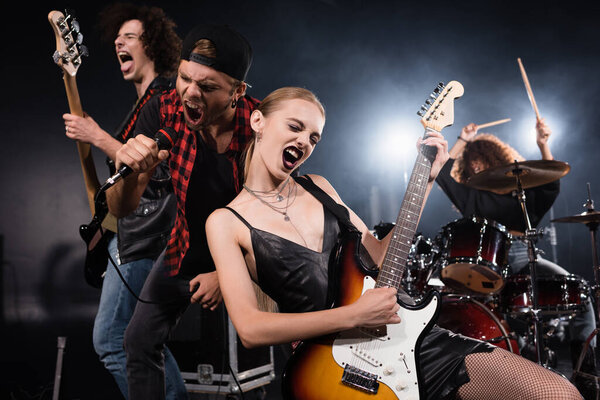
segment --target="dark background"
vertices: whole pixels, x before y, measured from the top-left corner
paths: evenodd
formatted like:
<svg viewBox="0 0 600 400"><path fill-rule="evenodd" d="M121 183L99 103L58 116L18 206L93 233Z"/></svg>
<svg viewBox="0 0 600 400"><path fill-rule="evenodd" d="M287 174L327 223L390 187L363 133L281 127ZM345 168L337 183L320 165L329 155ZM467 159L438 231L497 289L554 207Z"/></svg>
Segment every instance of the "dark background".
<svg viewBox="0 0 600 400"><path fill-rule="evenodd" d="M551 145L555 158L570 163L571 171L561 182L561 192L552 209L555 218L581 213L587 197L586 183L590 182L593 196L600 202L600 179L598 175L599 138L597 108L600 25L598 4L578 1L515 2L497 1L450 2L320 1L146 2L161 7L176 21L181 37L199 21L227 22L244 34L254 46L254 62L248 77L251 95L261 98L280 86L295 85L311 89L323 100L328 117L322 141L302 171L326 175L348 205L361 215L369 226L395 219L405 186L404 176L411 172L415 154L414 142L423 131L416 112L437 82L460 81L466 92L455 104L455 124L443 131L452 146L462 126L510 117L512 122L487 130L514 146L526 159L540 159L534 132L535 118L516 62L519 56L524 63L540 111L553 130ZM99 364L91 346L91 330L100 292L84 283L82 269L85 250L77 231L80 224L89 222L90 216L75 144L65 137L61 115L68 110L61 72L50 58L55 49L54 33L47 21L48 11L70 7L76 11L90 54L76 74L83 108L109 132L116 128L136 97L132 85L123 81L112 47L100 43L95 19L104 2L50 3L44 6L16 1L13 12L4 18L2 124L0 214L2 298L2 397L37 398L50 394L55 371L57 335L68 337L63 374L62 399L112 398L119 395L111 378ZM538 244L553 259L571 272L593 282L590 234L585 225L556 223L558 245L553 250L546 238ZM426 237L435 238L442 226L459 217L444 194L436 187L427 202L419 229ZM94 153L99 178L103 182L108 175L103 154ZM547 215L539 227L549 227L551 217Z"/></svg>

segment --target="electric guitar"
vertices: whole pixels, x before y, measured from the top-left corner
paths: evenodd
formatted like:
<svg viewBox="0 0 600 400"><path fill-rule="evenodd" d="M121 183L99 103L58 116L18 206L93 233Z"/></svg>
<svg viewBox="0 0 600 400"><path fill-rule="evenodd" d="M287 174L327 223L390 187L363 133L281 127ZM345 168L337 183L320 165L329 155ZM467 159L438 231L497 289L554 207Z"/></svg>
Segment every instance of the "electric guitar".
<svg viewBox="0 0 600 400"><path fill-rule="evenodd" d="M289 360L283 374L282 387L285 399L306 400L335 399L339 400L380 399L425 399L426 392L420 379L418 352L422 340L434 324L441 305L439 293L433 291L416 305L409 296L399 299L400 309L398 313L402 322L369 329L353 329L303 342L298 346ZM360 259L359 253L361 236L358 232L350 233L336 254L336 282L334 307L352 304L367 290L379 287L395 287L403 294L401 283L407 259L423 205L432 162L435 157L435 148L423 146L417 157L395 226L391 233L391 240L379 271L367 268ZM439 84L419 112L426 136L429 131L439 131L453 123L453 101L464 93L464 88L459 82L453 81L445 85Z"/></svg>
<svg viewBox="0 0 600 400"><path fill-rule="evenodd" d="M95 167L90 144L77 141L76 143L82 169L87 197L93 218L91 224L80 226L80 234L87 246L84 274L87 283L94 287L101 287L103 275L106 269L108 259L107 244L110 237L116 230L116 218L108 212L104 199L96 199L96 194L100 186ZM78 22L71 11L67 10L63 13L59 11L51 11L47 17L54 31L56 42L56 50L53 55L53 60L62 70L70 113L83 117L84 115L76 83L76 74L82 63L82 57L88 56L88 49L82 44L83 39Z"/></svg>

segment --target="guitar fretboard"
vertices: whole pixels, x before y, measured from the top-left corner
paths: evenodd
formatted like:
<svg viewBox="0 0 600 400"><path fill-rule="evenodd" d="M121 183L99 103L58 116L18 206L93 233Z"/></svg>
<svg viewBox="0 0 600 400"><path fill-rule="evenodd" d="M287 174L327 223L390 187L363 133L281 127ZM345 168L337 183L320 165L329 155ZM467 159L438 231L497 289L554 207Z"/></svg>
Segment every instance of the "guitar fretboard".
<svg viewBox="0 0 600 400"><path fill-rule="evenodd" d="M391 233L391 239L379 273L375 287L394 287L400 290L402 277L411 247L413 238L416 231L425 195L431 168L431 157L420 152L417 157L402 203L400 211L394 228ZM429 150L425 147L425 151Z"/></svg>

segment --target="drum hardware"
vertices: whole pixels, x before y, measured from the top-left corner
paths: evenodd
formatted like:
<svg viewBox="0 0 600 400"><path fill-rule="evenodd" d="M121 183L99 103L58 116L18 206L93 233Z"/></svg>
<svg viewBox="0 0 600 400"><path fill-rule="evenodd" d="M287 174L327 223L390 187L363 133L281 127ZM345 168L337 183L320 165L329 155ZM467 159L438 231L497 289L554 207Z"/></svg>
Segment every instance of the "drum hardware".
<svg viewBox="0 0 600 400"><path fill-rule="evenodd" d="M542 365L542 331L538 301L537 273L536 269L537 263L536 259L537 251L535 243L540 232L532 228L526 206L526 197L524 189L535 187L560 179L570 171L570 166L566 163L554 160L520 161L515 160L512 164L489 168L469 178L466 184L477 189L486 190L501 194L513 193L518 200L522 211L525 224L525 241L528 247L528 252L530 275L531 306L530 311L534 327L533 338L538 364Z"/></svg>
<svg viewBox="0 0 600 400"><path fill-rule="evenodd" d="M434 271L434 266L437 259L438 252L437 248L431 239L427 238L420 233L416 233L413 239L407 262L407 267L402 281L404 288L408 294L416 299L424 297L427 293L429 287L428 283Z"/></svg>
<svg viewBox="0 0 600 400"><path fill-rule="evenodd" d="M596 232L600 223L600 212L594 210L594 202L592 198L590 184L587 182L588 199L584 204L585 210L583 213L576 215L554 219L550 222L582 223L589 228L592 245L592 262L595 280L594 290L593 291L597 307L600 307L600 265L598 259L598 254L596 238ZM580 371L584 358L588 350L590 342L600 331L597 327L588 337L582 349L571 380L574 381L577 377L581 377L594 383L597 397L600 392L600 384L597 376ZM600 308L596 313L597 321L600 314Z"/></svg>

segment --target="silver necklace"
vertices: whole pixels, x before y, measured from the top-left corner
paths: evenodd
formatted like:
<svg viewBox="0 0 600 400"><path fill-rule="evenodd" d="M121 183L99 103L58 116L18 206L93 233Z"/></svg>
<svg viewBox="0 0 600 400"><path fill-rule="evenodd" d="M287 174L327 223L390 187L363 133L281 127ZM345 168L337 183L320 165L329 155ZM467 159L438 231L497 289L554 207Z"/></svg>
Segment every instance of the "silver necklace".
<svg viewBox="0 0 600 400"><path fill-rule="evenodd" d="M277 192L277 193L272 194L273 191L265 191L251 190L244 185L245 188L251 193L256 196L258 195L263 198L265 198L274 197L277 202L281 202L284 198L281 193L284 190L288 183L290 179L290 177L289 176L286 180Z"/></svg>
<svg viewBox="0 0 600 400"><path fill-rule="evenodd" d="M297 187L295 183L289 186L287 196L287 200L285 206L280 207L276 206L271 203L266 201L262 198L260 193L270 193L266 192L255 191L249 188L243 183L243 186L247 191L261 202L273 210L283 215L285 221L289 222L293 228L299 236L303 242L305 247L308 248L308 244L298 229L292 221L287 213L288 208L292 205L296 198L297 191ZM287 185L287 180L284 184L284 186ZM278 197L282 190L282 189L278 193ZM268 195L267 197L272 197L272 195Z"/></svg>
<svg viewBox="0 0 600 400"><path fill-rule="evenodd" d="M294 186L290 185L288 189L287 200L284 206L275 205L271 202L266 201L264 198L271 198L275 196L275 201L280 202L285 198L280 194L287 185L289 181L289 176L288 178L277 193L273 194L270 194L271 191L261 191L253 190L243 184L244 189L245 189L252 195L264 204L275 211L283 215L285 221L290 221L289 215L287 213L288 208L292 204L295 199L296 194L296 190L294 190L293 199L290 203L290 199L292 196L292 189L295 189L295 184Z"/></svg>

